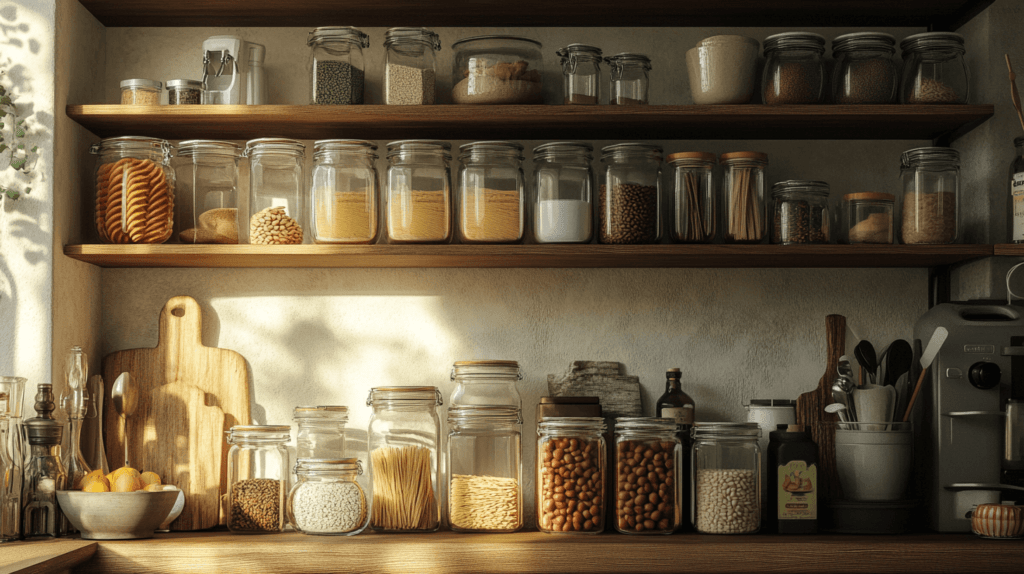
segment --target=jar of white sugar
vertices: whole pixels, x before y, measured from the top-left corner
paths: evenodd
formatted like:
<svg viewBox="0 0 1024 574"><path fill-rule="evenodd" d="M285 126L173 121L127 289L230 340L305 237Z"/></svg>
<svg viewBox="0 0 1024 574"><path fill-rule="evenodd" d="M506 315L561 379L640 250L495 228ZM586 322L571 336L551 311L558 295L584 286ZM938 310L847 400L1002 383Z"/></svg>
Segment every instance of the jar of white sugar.
<svg viewBox="0 0 1024 574"><path fill-rule="evenodd" d="M435 103L436 52L442 49L438 35L426 28L392 28L386 31L384 45L386 52L383 77L384 87L384 104L389 105L429 105Z"/></svg>
<svg viewBox="0 0 1024 574"><path fill-rule="evenodd" d="M299 459L295 465L296 483L288 495L288 514L290 523L299 532L312 535L353 535L362 531L368 523L368 507L366 494L355 478L362 473L362 467L357 459Z"/></svg>
<svg viewBox="0 0 1024 574"><path fill-rule="evenodd" d="M709 534L747 534L757 532L760 526L760 468L761 452L758 443L761 432L758 423L695 423L691 433L694 440L692 450L692 476L691 489L693 504L691 510L691 519L698 532Z"/></svg>
<svg viewBox="0 0 1024 574"><path fill-rule="evenodd" d="M537 243L589 243L593 236L593 202L595 183L595 175L591 166L593 149L591 145L579 142L553 142L533 148L533 181L535 192L534 219L534 233Z"/></svg>

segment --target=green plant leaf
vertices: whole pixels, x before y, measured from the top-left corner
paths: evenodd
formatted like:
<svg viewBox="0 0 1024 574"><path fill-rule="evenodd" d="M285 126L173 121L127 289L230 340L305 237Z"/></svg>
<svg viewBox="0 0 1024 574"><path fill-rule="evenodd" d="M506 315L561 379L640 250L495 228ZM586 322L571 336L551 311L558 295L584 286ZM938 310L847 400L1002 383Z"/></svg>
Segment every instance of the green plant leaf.
<svg viewBox="0 0 1024 574"><path fill-rule="evenodd" d="M16 190L8 188L4 190L5 194L11 199L13 200L17 200L20 196L20 195Z"/></svg>
<svg viewBox="0 0 1024 574"><path fill-rule="evenodd" d="M29 195L32 189L31 187L28 187L24 189L24 193Z"/></svg>
<svg viewBox="0 0 1024 574"><path fill-rule="evenodd" d="M17 158L12 160L10 165L14 170L19 170L23 169L26 164L26 158Z"/></svg>
<svg viewBox="0 0 1024 574"><path fill-rule="evenodd" d="M15 132L15 136L18 138L24 138L26 135L26 130L23 128L18 128Z"/></svg>
<svg viewBox="0 0 1024 574"><path fill-rule="evenodd" d="M12 101L10 97L5 95L1 97L0 98L0 105L11 105Z"/></svg>
<svg viewBox="0 0 1024 574"><path fill-rule="evenodd" d="M39 152L38 151L38 146L34 146L30 151L33 153Z"/></svg>
<svg viewBox="0 0 1024 574"><path fill-rule="evenodd" d="M23 150L25 149L25 145L23 144L19 144L16 149Z"/></svg>
<svg viewBox="0 0 1024 574"><path fill-rule="evenodd" d="M8 146L5 144L0 144L0 154L8 149Z"/></svg>

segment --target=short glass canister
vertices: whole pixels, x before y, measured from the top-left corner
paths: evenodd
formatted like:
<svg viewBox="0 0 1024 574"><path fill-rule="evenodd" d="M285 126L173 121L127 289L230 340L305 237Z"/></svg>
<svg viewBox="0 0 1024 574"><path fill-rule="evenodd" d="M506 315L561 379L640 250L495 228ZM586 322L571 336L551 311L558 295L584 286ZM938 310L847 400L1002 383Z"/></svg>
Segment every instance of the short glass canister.
<svg viewBox="0 0 1024 574"><path fill-rule="evenodd" d="M604 436L606 425L603 417L549 417L538 423L536 495L536 503L539 531L547 533L576 534L598 534L604 530L605 502L606 444Z"/></svg>
<svg viewBox="0 0 1024 574"><path fill-rule="evenodd" d="M297 406L293 412L293 419L297 426L296 443L296 459L312 458L321 459L341 459L346 457L346 434L345 427L348 421L348 409L344 406Z"/></svg>
<svg viewBox="0 0 1024 574"><path fill-rule="evenodd" d="M691 521L698 531L707 534L745 534L758 532L760 525L761 453L758 443L761 431L757 423L695 423L691 433L693 440L691 468Z"/></svg>
<svg viewBox="0 0 1024 574"><path fill-rule="evenodd" d="M389 243L447 243L451 241L453 224L451 175L450 171L451 147L450 143L434 140L404 140L389 143L387 147L388 166L387 170L384 215L386 238Z"/></svg>
<svg viewBox="0 0 1024 574"><path fill-rule="evenodd" d="M286 498L289 479L289 454L285 445L290 439L290 427L283 425L236 425L231 428L227 441L231 446L228 455L227 510L227 526L232 533L253 534L281 532L285 525Z"/></svg>
<svg viewBox="0 0 1024 574"><path fill-rule="evenodd" d="M232 142L211 140L188 140L179 143L178 155L174 162L177 185L176 223L179 241L188 244L237 244L239 240L238 191L240 147Z"/></svg>
<svg viewBox="0 0 1024 574"><path fill-rule="evenodd" d="M900 103L909 104L967 104L970 96L970 80L969 69L964 58L965 49L963 36L952 32L926 32L907 37L900 44L903 62L900 90Z"/></svg>
<svg viewBox="0 0 1024 574"><path fill-rule="evenodd" d="M313 459L299 458L295 467L296 481L288 496L288 509L289 521L300 533L315 535L340 535L347 536L357 534L366 527L369 515L366 494L356 480L362 473L362 467L356 459Z"/></svg>
<svg viewBox="0 0 1024 574"><path fill-rule="evenodd" d="M764 40L764 55L766 60L762 82L762 92L763 102L768 105L817 104L824 102L826 92L826 79L823 55L825 50L825 38L818 34L805 32L788 32L770 36Z"/></svg>
<svg viewBox="0 0 1024 574"><path fill-rule="evenodd" d="M262 138L247 142L244 156L250 158L250 189L248 231L248 243L263 245L281 245L300 244L304 242L306 217L303 198L306 194L304 171L305 145L296 140L279 138Z"/></svg>
<svg viewBox="0 0 1024 574"><path fill-rule="evenodd" d="M364 99L365 67L363 56L363 49L369 47L369 37L357 28L346 26L329 26L317 28L310 32L307 41L310 51L309 67L311 79L310 103L324 105L339 105L362 104Z"/></svg>
<svg viewBox="0 0 1024 574"><path fill-rule="evenodd" d="M364 244L373 242L377 239L380 189L378 173L375 166L377 145L372 142L360 140L322 140L314 143L314 164L311 179L312 221L313 241L319 244Z"/></svg>
<svg viewBox="0 0 1024 574"><path fill-rule="evenodd" d="M595 176L591 166L593 147L589 144L578 142L554 142L537 146L533 152L533 182L535 193L533 228L535 240L539 243L589 243L593 236Z"/></svg>
<svg viewBox="0 0 1024 574"><path fill-rule="evenodd" d="M609 103L613 105L645 105L649 103L650 87L650 73L652 69L651 61L646 55L634 53L621 53L604 59L609 64L610 74L610 86Z"/></svg>
<svg viewBox="0 0 1024 574"><path fill-rule="evenodd" d="M563 75L564 98L563 103L569 105L596 105L601 103L601 93L602 75L601 71L602 55L601 49L594 46L582 44L571 44L557 51L557 55L561 58L561 64Z"/></svg>
<svg viewBox="0 0 1024 574"><path fill-rule="evenodd" d="M430 105L435 103L436 87L436 60L435 53L441 49L439 38L434 32L424 28L403 28L390 28L385 35L386 60L384 66L384 104L389 105Z"/></svg>
<svg viewBox="0 0 1024 574"><path fill-rule="evenodd" d="M661 235L661 169L662 147L638 143L622 143L603 148L601 159L605 166L599 197L599 242L605 244L656 244Z"/></svg>
<svg viewBox="0 0 1024 574"><path fill-rule="evenodd" d="M683 496L681 479L683 455L681 442L676 433L677 427L674 419L643 417L617 418L615 422L616 460L616 529L623 534L671 534L683 524L682 506L680 502Z"/></svg>
<svg viewBox="0 0 1024 574"><path fill-rule="evenodd" d="M463 243L516 243L522 241L525 225L525 176L522 169L523 146L515 142L501 141L484 141L461 145L456 201L457 209L457 238Z"/></svg>

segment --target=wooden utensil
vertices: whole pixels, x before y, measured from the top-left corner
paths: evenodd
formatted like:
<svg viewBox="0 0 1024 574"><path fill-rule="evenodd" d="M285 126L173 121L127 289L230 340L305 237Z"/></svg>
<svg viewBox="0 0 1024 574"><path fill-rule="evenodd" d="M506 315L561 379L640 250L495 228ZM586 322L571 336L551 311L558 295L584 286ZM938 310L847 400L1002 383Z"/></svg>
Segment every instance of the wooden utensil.
<svg viewBox="0 0 1024 574"><path fill-rule="evenodd" d="M940 350L948 336L948 330L944 327L937 327L926 346L921 356L920 363L922 369L902 420L904 422L908 422L913 407L921 388L928 369Z"/></svg>
<svg viewBox="0 0 1024 574"><path fill-rule="evenodd" d="M1012 102L1017 112L1018 117L1023 130L1024 128L1024 115L1022 112L1020 97L1016 84L1016 78L1008 54L1004 54L1009 74L1009 80L1011 88L1011 94Z"/></svg>
<svg viewBox="0 0 1024 574"><path fill-rule="evenodd" d="M821 476L825 478L821 482L823 498L841 498L841 490L836 469L834 443L836 414L825 413L824 407L832 403L832 383L838 376L837 368L838 362L844 351L845 345L846 319L840 315L827 315L826 320L826 361L825 372L815 390L800 395L797 400L796 408L797 424L801 424L811 430L812 439L818 446Z"/></svg>

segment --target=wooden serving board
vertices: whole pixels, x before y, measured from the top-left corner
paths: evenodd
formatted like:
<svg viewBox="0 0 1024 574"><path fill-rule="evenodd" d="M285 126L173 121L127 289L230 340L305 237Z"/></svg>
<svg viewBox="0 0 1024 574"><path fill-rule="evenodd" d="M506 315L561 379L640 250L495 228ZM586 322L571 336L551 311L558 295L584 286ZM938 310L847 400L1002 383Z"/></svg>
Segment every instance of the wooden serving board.
<svg viewBox="0 0 1024 574"><path fill-rule="evenodd" d="M841 498L842 494L835 462L835 423L838 419L837 415L825 413L824 407L833 402L831 387L838 375L838 362L845 349L846 319L840 315L827 315L826 320L826 342L827 346L825 371L815 390L801 394L797 399L796 408L797 423L804 425L811 431L812 439L818 446L819 470L819 494L826 499Z"/></svg>
<svg viewBox="0 0 1024 574"><path fill-rule="evenodd" d="M238 352L201 345L202 314L199 304L192 297L178 296L169 300L160 313L159 320L160 333L157 347L119 351L105 356L103 363L105 396L109 397L116 378L121 372L128 372L139 399L136 414L128 419L129 459L135 466L148 461L172 461L189 472L189 484L174 484L186 492L185 512L189 512L195 497L209 496L203 477L217 477L217 494L222 494L227 483L226 436L222 433L233 425L250 423L250 389L245 360ZM118 416L109 398L104 406L104 427L106 452L112 470L124 465L124 441ZM220 513L204 511L193 520L183 521L179 517L171 529L199 529L217 526ZM195 443L201 451L192 453L192 437L200 438L207 435L211 417L216 418L216 413L209 412L209 407L217 407L223 414L220 433L207 444ZM180 414L171 417L157 414L152 402L158 395L165 411L173 401L181 401L172 410ZM155 394L163 385L194 386L200 394L176 388ZM178 446L189 444L188 457ZM193 491L193 474L199 482ZM169 484L174 479L160 475ZM203 466L193 470L192 464Z"/></svg>

